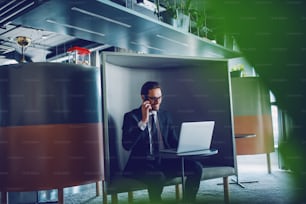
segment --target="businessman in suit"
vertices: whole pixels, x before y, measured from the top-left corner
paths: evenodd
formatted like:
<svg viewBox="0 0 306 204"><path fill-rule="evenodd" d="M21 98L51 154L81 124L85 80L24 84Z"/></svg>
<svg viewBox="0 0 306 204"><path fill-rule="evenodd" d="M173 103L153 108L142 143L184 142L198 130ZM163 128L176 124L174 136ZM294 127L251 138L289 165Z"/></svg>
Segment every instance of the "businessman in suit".
<svg viewBox="0 0 306 204"><path fill-rule="evenodd" d="M165 158L161 158L159 154L159 150L165 148L176 148L178 144L178 139L170 113L160 108L162 100L162 92L161 87L158 82L153 81L149 81L144 83L141 89L141 95L142 103L140 107L129 112L124 115L122 131L123 129L122 142L123 147L130 152L130 156L124 171L125 175L135 178L147 184L149 197L150 201L154 203L160 203L164 184L166 179L181 176L181 161L177 158L173 159ZM192 160L186 160L185 165L185 170L187 178L185 185L186 189L183 198L184 202L189 203L194 203L195 201L201 179L202 171L202 167L199 162Z"/></svg>

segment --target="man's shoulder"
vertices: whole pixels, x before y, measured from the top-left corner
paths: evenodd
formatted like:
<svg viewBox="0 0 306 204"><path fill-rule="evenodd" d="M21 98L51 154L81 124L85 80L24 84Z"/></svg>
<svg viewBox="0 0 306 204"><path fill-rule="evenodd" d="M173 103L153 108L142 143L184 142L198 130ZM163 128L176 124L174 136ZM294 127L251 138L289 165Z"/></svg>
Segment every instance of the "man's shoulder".
<svg viewBox="0 0 306 204"><path fill-rule="evenodd" d="M159 109L158 113L161 114L171 115L169 114L171 113L167 110L163 109Z"/></svg>
<svg viewBox="0 0 306 204"><path fill-rule="evenodd" d="M140 108L136 108L134 109L133 109L127 112L126 114L128 114L137 113L141 111L141 109Z"/></svg>
<svg viewBox="0 0 306 204"><path fill-rule="evenodd" d="M141 114L141 109L140 108L136 108L131 110L130 111L125 113L126 117L128 115L137 115Z"/></svg>

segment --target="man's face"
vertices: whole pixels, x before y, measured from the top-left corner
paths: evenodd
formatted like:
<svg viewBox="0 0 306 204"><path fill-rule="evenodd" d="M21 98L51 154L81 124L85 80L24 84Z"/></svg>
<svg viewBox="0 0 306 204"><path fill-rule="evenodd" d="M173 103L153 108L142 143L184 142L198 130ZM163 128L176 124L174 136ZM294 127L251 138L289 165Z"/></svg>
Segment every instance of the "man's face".
<svg viewBox="0 0 306 204"><path fill-rule="evenodd" d="M162 93L160 88L155 88L157 89L153 89L149 90L147 97L148 101L149 100L152 107L152 110L157 110L155 111L159 110L161 102L162 102Z"/></svg>

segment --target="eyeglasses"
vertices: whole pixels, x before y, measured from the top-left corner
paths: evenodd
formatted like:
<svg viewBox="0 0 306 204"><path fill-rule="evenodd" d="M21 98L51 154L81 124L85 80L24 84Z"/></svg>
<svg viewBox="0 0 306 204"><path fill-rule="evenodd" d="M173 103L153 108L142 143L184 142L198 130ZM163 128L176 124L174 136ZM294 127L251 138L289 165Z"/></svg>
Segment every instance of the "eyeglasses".
<svg viewBox="0 0 306 204"><path fill-rule="evenodd" d="M160 101L162 98L162 96L157 97L153 97L147 96L147 98L151 101Z"/></svg>

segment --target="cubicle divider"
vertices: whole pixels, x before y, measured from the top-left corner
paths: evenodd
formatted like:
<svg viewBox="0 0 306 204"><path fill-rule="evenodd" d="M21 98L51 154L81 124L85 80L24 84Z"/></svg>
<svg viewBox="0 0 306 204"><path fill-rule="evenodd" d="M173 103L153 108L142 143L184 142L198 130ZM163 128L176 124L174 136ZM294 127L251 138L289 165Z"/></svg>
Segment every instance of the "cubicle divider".
<svg viewBox="0 0 306 204"><path fill-rule="evenodd" d="M100 70L98 68L79 65L41 62L43 63L31 63L1 66L0 71L0 181L1 203L8 203L7 192L19 192L58 189L58 203L64 203L63 188L90 183L102 181L102 159L103 155L102 146L102 139L101 90Z"/></svg>
<svg viewBox="0 0 306 204"><path fill-rule="evenodd" d="M274 148L273 127L272 122L272 116L269 90L260 77L240 77L231 79L233 109L233 115L235 126L234 131L236 135L244 133L252 134L255 136L249 137L241 137L236 138L236 151L237 155L243 155L266 154L267 158L267 167L268 173L271 173L271 168L270 153L275 151Z"/></svg>
<svg viewBox="0 0 306 204"><path fill-rule="evenodd" d="M105 52L102 57L103 64L102 71L102 80L104 131L104 164L105 168L104 193L114 195L121 192L127 192L145 188L144 184L125 178L121 175L123 169L129 156L129 152L123 149L121 142L123 117L125 113L141 105L140 89L143 83L150 80L159 81L162 87L163 93L163 100L161 108L169 110L172 115L179 134L181 123L185 121L215 121L215 127L211 147L218 149L218 154L202 160L204 168L203 180L214 178L223 178L225 183L223 187L227 188L227 177L236 173L234 141L233 138L231 104L227 60L153 55ZM228 189L225 189L225 199L228 199ZM169 184L174 184L176 181Z"/></svg>

